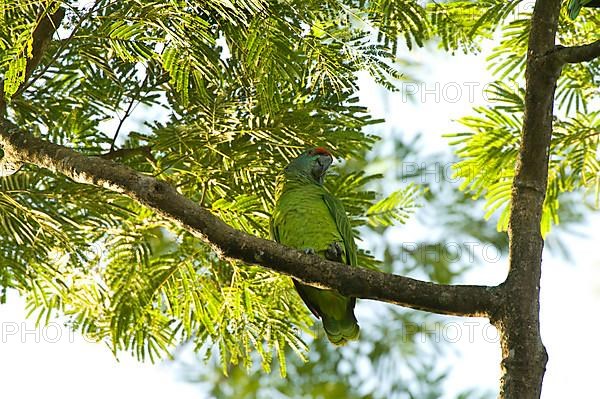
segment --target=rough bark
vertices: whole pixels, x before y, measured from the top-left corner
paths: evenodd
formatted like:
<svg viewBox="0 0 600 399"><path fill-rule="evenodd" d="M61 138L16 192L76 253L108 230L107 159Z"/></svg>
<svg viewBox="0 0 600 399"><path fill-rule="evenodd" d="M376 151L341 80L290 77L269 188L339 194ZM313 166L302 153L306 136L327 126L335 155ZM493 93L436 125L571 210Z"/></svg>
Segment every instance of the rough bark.
<svg viewBox="0 0 600 399"><path fill-rule="evenodd" d="M120 164L102 158L85 156L73 150L36 138L6 121L0 126L0 144L15 162L25 162L63 174L77 182L101 187L124 194L155 210L166 218L178 223L211 245L220 256L238 259L248 263L257 264L294 277L308 284L335 289L346 295L389 302L413 308L446 314L473 316L485 316L496 300L496 289L492 287L459 285L454 286L437 284L361 268L352 268L312 255L308 255L268 240L252 236L232 228L205 209L178 193L175 188L164 182L140 173Z"/></svg>
<svg viewBox="0 0 600 399"><path fill-rule="evenodd" d="M33 72L40 62L56 30L60 25L65 15L65 8L59 8L53 15L46 15L42 18L33 32L32 39L33 39L31 57L27 60L24 81L16 94L19 94L20 90L27 84ZM0 176L9 176L19 171L23 164L17 161L8 154L5 149L5 156L0 162ZM0 81L0 121L4 119L4 115L6 111L7 101L4 89L4 82Z"/></svg>
<svg viewBox="0 0 600 399"><path fill-rule="evenodd" d="M508 399L539 398L548 356L541 340L539 318L539 297L543 241L540 229L543 203L546 193L555 86L561 70L561 63L554 53L554 44L560 8L560 0L537 0L533 12L527 57L525 109L521 144L513 185L511 211L509 223L509 274L503 286L503 303L491 318L501 334L502 360L501 366L502 370L500 397Z"/></svg>
<svg viewBox="0 0 600 399"><path fill-rule="evenodd" d="M540 397L547 356L540 336L539 313L539 297L543 241L540 231L542 208L546 192L555 86L563 64L588 61L600 55L600 41L569 48L554 45L561 0L538 0L534 8L527 56L525 112L521 145L513 186L509 234L510 240L509 273L505 282L497 287L466 285L441 285L376 271L349 267L288 248L274 242L251 236L230 227L202 207L179 194L176 189L164 182L109 160L133 154L135 150L118 150L100 157L91 157L35 137L4 118L6 103L0 84L0 143L5 153L0 165L0 174L14 174L22 163L28 163L60 173L80 183L90 184L124 194L153 209L165 217L182 225L208 243L222 256L260 265L294 277L308 284L335 289L346 295L388 302L416 309L445 314L488 317L500 331L503 355L500 397L507 399L531 399ZM27 78L42 59L42 54L65 12L60 10L40 24L34 35L34 55L27 63ZM145 154L146 149L136 150Z"/></svg>
<svg viewBox="0 0 600 399"><path fill-rule="evenodd" d="M62 21L65 15L65 8L59 8L56 12L50 15L44 15L40 20L33 33L32 38L33 39L31 57L27 60L25 72L24 83L27 83L30 78L33 71L40 62L51 40L54 33ZM0 115L4 114L7 105L5 96L3 83L0 83ZM20 88L24 87L23 83ZM19 91L18 89L16 95Z"/></svg>
<svg viewBox="0 0 600 399"><path fill-rule="evenodd" d="M588 62L600 56L600 40L587 44L578 46L568 47L561 46L557 46L556 55L562 62L569 63L573 63Z"/></svg>

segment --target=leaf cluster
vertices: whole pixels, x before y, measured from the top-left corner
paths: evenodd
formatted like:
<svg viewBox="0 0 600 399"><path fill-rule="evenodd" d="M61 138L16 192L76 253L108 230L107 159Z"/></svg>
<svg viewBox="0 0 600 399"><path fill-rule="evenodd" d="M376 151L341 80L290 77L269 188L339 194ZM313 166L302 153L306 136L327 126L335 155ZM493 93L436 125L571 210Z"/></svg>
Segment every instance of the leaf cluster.
<svg viewBox="0 0 600 399"><path fill-rule="evenodd" d="M488 105L476 107L472 116L463 117L460 121L467 130L449 136L461 160L455 167L455 175L463 179L461 188L476 198L482 196L486 198L486 218L499 211L498 230L507 230L510 207L510 199L515 166L519 149L520 136L524 114L524 72L530 13L523 13L502 28L502 39L488 59L490 68L499 79L487 87ZM582 189L593 197L592 202L597 206L599 201L600 183L598 176L598 142L599 118L598 101L600 97L597 79L600 74L600 61L596 59L591 62L565 65L557 86L553 136L551 144L548 183L542 218L542 234L546 235L554 224L558 224L561 199L568 200L564 194ZM566 10L562 10L558 35L559 43L566 46L582 45L597 39L598 16L594 13L573 22L566 14Z"/></svg>
<svg viewBox="0 0 600 399"><path fill-rule="evenodd" d="M385 199L378 198L372 187L381 176L365 174L359 166L377 139L364 130L378 122L357 102L357 73L367 71L386 88L395 90L410 64L398 55L406 48L433 40L447 50L477 51L481 40L491 36L518 5L518 1L455 1L420 4L415 1L290 0L132 1L97 0L85 5L77 1L32 0L0 1L0 75L8 108L7 117L19 126L53 142L74 148L88 155L111 155L116 161L165 180L234 227L266 238L276 173L305 148L324 144L338 157L349 160L327 184L331 192L342 200L356 228L386 229L394 221L404 221L413 210L417 187L402 188ZM250 370L257 365L268 372L274 362L285 375L285 355L292 350L303 360L312 319L293 290L290 279L254 267L220 259L212 248L128 198L94 187L83 187L39 169L29 168L0 181L0 284L28 296L29 310L42 324L58 312L68 317L70 325L87 336L106 343L114 352L127 351L151 360L169 356L177 345L186 342L199 351L218 351L221 370L227 374L236 364ZM465 161L489 166L482 181L478 175L468 184L483 196L494 183L499 185L493 203L502 198L505 181L489 177L510 167L518 121L506 113L519 114L518 95L499 85L497 91L509 108L481 109L481 116L472 120ZM598 117L590 113L567 118L554 146L564 154L552 161L557 190L584 184L594 188L596 166L591 157ZM587 109L593 90L589 79L597 75L598 63L568 70L559 90L570 113ZM40 20L59 7L66 8L66 18L27 82L26 65L32 56L33 33ZM594 24L593 16L578 24L563 22L565 43L576 40ZM519 27L504 45L524 55ZM476 146L490 143L500 160L476 152ZM370 268L379 264L367 252L360 253L359 263ZM453 274L430 273L436 280L450 280ZM576 129L586 149L566 131ZM485 138L490 131L504 132L495 141ZM558 208L549 195L548 209ZM131 150L128 156L119 156L118 150Z"/></svg>
<svg viewBox="0 0 600 399"><path fill-rule="evenodd" d="M165 180L234 227L266 238L276 173L305 147L324 144L342 158L361 156L376 140L362 131L365 126L376 123L356 101L356 72L366 69L391 88L401 76L401 65L385 43L375 42L350 17L355 6L340 2L240 1L162 2L141 0L129 2L100 0L87 4L46 0L0 3L0 70L10 120L53 142L71 147L89 155L108 155L119 162ZM15 288L28 297L28 308L41 324L58 314L66 315L71 326L88 337L105 343L116 353L127 350L143 360L167 357L179 343L188 342L198 349L218 350L223 372L238 363L249 369L255 361L267 372L275 360L281 373L285 375L285 353L289 348L303 358L307 349L302 332L310 332L311 318L293 290L291 280L256 267L225 261L209 246L128 198L93 187L83 187L38 169L26 169L2 180L0 203L2 288ZM377 177L346 173L331 181L330 189L343 200L358 228L376 198L364 185ZM31 57L32 34L40 20L59 7L67 9L65 19L29 80L25 81L24 66ZM381 220L391 223L397 205L409 206L408 199L398 195L388 200ZM360 262L373 268L374 260L363 252ZM145 122L133 129L132 114Z"/></svg>

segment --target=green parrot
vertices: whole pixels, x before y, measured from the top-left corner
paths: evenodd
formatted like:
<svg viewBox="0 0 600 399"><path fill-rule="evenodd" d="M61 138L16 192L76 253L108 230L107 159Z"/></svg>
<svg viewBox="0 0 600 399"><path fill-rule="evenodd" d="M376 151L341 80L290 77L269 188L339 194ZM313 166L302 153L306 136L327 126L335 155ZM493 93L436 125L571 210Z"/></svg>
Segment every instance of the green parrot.
<svg viewBox="0 0 600 399"><path fill-rule="evenodd" d="M276 203L272 216L270 227L272 239L282 244L310 253L314 253L333 261L344 263L356 267L357 263L357 250L348 218L341 202L330 194L323 186L324 177L334 158L325 148L319 147L306 151L289 163L278 176L275 195ZM356 298L346 297L334 290L319 289L293 280L298 293L312 313L318 318L322 319L323 326L329 340L336 345L343 345L350 340L356 340L359 335L359 326L354 314Z"/></svg>
<svg viewBox="0 0 600 399"><path fill-rule="evenodd" d="M578 15L582 7L600 7L600 0L569 0L568 6L568 14L571 19L575 19Z"/></svg>

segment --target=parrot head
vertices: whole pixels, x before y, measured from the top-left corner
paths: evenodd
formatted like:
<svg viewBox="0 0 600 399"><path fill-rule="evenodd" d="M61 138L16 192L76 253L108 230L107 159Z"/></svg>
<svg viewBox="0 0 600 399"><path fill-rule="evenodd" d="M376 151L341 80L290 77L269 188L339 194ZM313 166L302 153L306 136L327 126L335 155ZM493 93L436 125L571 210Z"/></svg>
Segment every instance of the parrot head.
<svg viewBox="0 0 600 399"><path fill-rule="evenodd" d="M316 147L306 151L290 162L284 170L285 175L292 177L300 177L312 179L319 184L323 184L323 180L327 170L333 161L332 155L324 147Z"/></svg>

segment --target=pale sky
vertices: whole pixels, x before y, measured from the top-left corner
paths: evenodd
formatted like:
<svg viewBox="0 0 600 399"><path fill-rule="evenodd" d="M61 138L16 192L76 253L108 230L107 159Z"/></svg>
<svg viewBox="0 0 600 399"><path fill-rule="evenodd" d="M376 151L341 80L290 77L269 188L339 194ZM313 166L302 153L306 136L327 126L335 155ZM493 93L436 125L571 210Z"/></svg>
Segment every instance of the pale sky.
<svg viewBox="0 0 600 399"><path fill-rule="evenodd" d="M114 397L143 397L147 399L174 397L183 399L204 397L197 386L183 382L169 362L156 365L138 362L123 353L117 362L109 349L100 344L89 343L56 322L45 328L36 330L32 320L26 320L23 301L11 293L8 304L0 306L0 384L3 397L33 398L38 397L77 399L84 393L87 399ZM542 337L549 353L549 358L542 397L548 399L571 397L584 399L596 397L600 383L597 376L597 364L600 354L597 338L600 322L594 315L600 307L600 255L592 250L600 238L600 217L594 214L581 229L582 237L568 237L565 243L576 257L571 265L564 260L545 252L541 287ZM458 129L453 120L469 113L474 103L480 104L484 101L480 88L492 79L485 70L484 56L459 56L451 59L423 50L411 52L410 57L424 63L415 75L424 80L424 85L403 86L415 95L416 101L411 102L400 93L385 95L365 78L361 78L361 101L368 106L375 117L385 117L387 121L381 132L398 131L410 137L419 132L423 133L427 147L433 153L447 148L446 141L440 135ZM446 384L448 399L461 390L473 387L497 389L498 382L500 353L497 337L484 319L449 318L445 329L440 331L439 339L453 342L447 358L442 360L452 367L452 373ZM475 284L496 284L502 281L506 273L506 256L499 260L477 267L466 275L463 282ZM413 241L426 236L427 232L414 221L395 229L393 238L396 242Z"/></svg>

